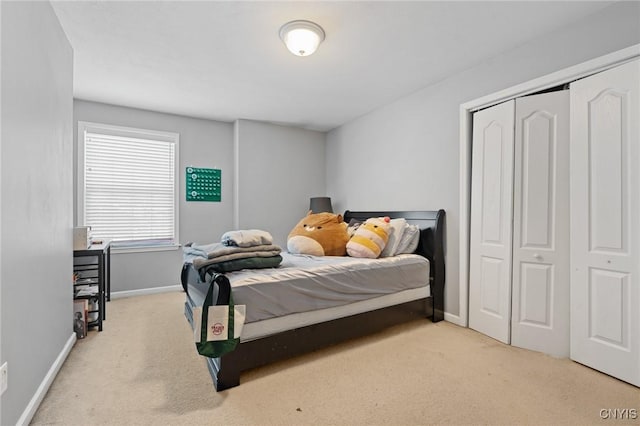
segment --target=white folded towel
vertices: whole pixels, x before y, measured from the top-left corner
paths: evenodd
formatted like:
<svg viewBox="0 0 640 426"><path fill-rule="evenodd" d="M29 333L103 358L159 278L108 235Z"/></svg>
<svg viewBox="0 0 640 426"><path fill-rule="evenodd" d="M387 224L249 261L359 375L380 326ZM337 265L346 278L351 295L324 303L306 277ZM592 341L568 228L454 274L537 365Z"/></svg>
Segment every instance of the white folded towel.
<svg viewBox="0 0 640 426"><path fill-rule="evenodd" d="M266 231L255 229L250 230L242 230L230 231L223 234L221 239L221 243L226 246L249 247L264 245L269 245L273 244L273 239L270 233Z"/></svg>

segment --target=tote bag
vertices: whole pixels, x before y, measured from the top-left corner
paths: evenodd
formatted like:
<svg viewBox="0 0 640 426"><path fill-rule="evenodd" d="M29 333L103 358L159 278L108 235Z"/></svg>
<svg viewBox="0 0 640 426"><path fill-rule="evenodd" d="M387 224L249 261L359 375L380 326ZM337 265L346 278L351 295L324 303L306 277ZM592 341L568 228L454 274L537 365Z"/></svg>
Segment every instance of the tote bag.
<svg viewBox="0 0 640 426"><path fill-rule="evenodd" d="M246 305L234 305L229 279L224 274L214 274L210 284L202 307L196 307L193 311L195 344L199 354L211 358L216 358L234 350L239 342L239 338L244 324L246 311ZM218 292L217 300L213 303L214 291L217 286Z"/></svg>

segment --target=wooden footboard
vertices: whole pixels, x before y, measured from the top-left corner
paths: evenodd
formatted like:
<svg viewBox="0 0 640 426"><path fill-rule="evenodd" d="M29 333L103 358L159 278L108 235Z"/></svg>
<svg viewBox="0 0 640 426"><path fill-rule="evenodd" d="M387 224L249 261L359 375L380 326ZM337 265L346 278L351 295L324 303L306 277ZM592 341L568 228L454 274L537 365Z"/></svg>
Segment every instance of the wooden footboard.
<svg viewBox="0 0 640 426"><path fill-rule="evenodd" d="M216 390L221 391L240 384L240 372L307 353L356 338L379 332L389 327L416 320L424 320L433 314L432 301L434 300L430 297L367 312L282 332L271 336L241 343L236 350L219 358L206 358L207 365ZM185 315L193 327L192 311L193 302L188 296L185 305Z"/></svg>

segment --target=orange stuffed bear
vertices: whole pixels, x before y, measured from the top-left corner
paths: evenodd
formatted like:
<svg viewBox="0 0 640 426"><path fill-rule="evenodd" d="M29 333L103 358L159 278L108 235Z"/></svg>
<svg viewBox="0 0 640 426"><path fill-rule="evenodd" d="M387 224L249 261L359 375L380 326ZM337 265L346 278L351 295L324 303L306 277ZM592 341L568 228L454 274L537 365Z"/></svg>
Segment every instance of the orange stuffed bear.
<svg viewBox="0 0 640 426"><path fill-rule="evenodd" d="M308 254L318 256L346 256L346 245L349 240L349 236L347 230L347 225L343 220L341 215L329 213L313 213L311 211L293 228L288 237L287 244L287 248L290 253L297 254Z"/></svg>

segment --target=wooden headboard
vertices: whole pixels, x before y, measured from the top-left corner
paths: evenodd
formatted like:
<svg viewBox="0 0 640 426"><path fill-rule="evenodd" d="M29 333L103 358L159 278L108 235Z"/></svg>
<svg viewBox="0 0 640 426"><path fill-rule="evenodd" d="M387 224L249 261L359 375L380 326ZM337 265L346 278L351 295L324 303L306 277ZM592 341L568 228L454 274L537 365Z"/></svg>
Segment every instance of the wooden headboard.
<svg viewBox="0 0 640 426"><path fill-rule="evenodd" d="M426 257L430 262L430 283L433 302L433 322L444 320L444 296L445 274L444 243L445 233L445 210L435 211L344 211L344 221L348 223L352 219L363 221L371 217L405 218L407 222L420 228L420 241L415 253Z"/></svg>

